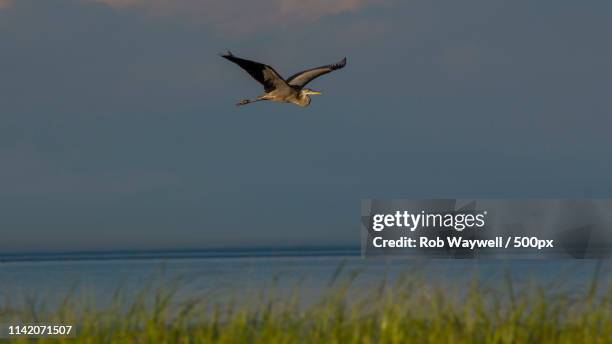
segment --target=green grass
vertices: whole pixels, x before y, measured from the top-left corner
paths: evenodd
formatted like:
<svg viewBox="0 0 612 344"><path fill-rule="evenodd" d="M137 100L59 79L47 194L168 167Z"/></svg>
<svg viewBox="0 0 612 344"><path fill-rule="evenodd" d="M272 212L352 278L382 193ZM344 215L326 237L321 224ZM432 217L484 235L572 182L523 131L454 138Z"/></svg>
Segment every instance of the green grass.
<svg viewBox="0 0 612 344"><path fill-rule="evenodd" d="M97 343L416 343L612 343L612 289L608 286L602 286L597 272L589 288L582 291L562 292L554 288L543 288L535 285L517 288L514 279L507 273L504 284L494 288L485 286L475 278L467 285L437 285L420 277L418 273L408 273L389 282L382 278L379 284L366 292L355 285L358 273L339 270L322 297L313 303L303 304L298 286L290 293L279 293L274 288L248 296L241 295L228 302L219 303L211 296L188 300L180 299L180 282L152 286L129 298L119 291L112 304L101 308L74 297L67 297L51 310L34 305L17 310L7 306L0 310L0 324L15 321L26 323L43 321L53 323L78 324L76 339L40 339L35 342ZM13 342L30 343L31 339L18 339Z"/></svg>

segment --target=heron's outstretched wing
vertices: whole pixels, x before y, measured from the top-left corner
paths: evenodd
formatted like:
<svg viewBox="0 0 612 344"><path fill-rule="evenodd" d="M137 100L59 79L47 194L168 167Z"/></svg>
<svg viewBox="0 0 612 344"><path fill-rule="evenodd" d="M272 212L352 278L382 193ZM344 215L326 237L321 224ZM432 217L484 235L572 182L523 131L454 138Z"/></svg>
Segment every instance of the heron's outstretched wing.
<svg viewBox="0 0 612 344"><path fill-rule="evenodd" d="M343 68L346 64L346 58L343 58L342 60L334 64L314 68L300 72L288 78L287 82L290 86L294 86L302 88L308 83L314 79L320 76L331 72L335 70Z"/></svg>
<svg viewBox="0 0 612 344"><path fill-rule="evenodd" d="M284 80L273 68L267 65L257 62L235 57L229 50L226 54L220 55L230 61L235 63L250 74L253 78L263 85L266 93L279 88L289 87Z"/></svg>

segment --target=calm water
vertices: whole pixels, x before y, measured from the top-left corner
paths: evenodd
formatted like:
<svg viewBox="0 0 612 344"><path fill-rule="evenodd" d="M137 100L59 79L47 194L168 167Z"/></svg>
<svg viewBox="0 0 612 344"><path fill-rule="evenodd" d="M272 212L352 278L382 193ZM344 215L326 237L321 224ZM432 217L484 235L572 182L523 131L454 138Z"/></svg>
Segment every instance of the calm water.
<svg viewBox="0 0 612 344"><path fill-rule="evenodd" d="M265 254L234 251L222 253L143 254L138 255L120 254L116 256L74 255L67 255L59 257L39 257L34 261L27 259L19 261L4 259L0 266L0 305L18 305L28 298L51 304L66 297L94 299L97 305L103 306L112 300L114 292L119 288L129 295L141 290L152 283L167 283L180 279L180 298L206 296L222 302L230 297L251 294L271 288L275 284L280 291L289 291L299 287L302 297L315 300L328 286L338 267L343 266L344 276L354 271L360 271L352 287L358 292L366 292L379 284L385 276L391 281L402 273L420 273L431 283L447 284L459 288L466 287L476 273L484 283L496 284L502 282L505 271L510 271L518 285L536 282L542 285L557 284L570 291L580 293L586 290L594 273L597 262L573 260L555 261L437 260L418 261L414 260L401 260L389 261L365 260L348 251L315 251L283 252L279 254ZM612 269L609 261L604 261L599 283L609 287Z"/></svg>

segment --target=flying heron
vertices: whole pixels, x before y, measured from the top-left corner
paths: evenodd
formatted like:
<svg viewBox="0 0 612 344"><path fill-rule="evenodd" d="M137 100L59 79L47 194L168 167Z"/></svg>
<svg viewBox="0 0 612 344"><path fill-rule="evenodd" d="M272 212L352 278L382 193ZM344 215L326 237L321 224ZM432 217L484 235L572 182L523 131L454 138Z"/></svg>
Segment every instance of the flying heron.
<svg viewBox="0 0 612 344"><path fill-rule="evenodd" d="M220 55L228 60L235 63L250 74L253 78L263 85L265 94L260 96L253 100L245 99L240 101L235 105L244 105L263 100L268 100L285 103L292 103L304 107L308 106L311 102L310 95L320 95L320 92L303 87L314 79L320 76L342 68L346 65L346 57L336 63L302 71L292 76L287 79L283 79L273 68L265 64L236 57L229 50L226 54Z"/></svg>

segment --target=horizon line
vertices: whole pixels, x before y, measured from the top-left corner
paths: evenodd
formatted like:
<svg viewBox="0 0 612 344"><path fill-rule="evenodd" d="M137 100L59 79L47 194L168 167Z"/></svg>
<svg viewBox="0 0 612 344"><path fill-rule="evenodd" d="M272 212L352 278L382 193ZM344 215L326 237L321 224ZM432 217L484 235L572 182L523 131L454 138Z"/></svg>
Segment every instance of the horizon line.
<svg viewBox="0 0 612 344"><path fill-rule="evenodd" d="M115 250L49 251L37 252L29 251L0 254L0 263L21 262L54 261L112 260L139 259L176 259L219 258L249 258L282 257L315 257L335 255L346 256L361 256L361 247L353 245L331 245L325 246L301 245L299 246L272 246L212 248L157 249L119 249Z"/></svg>

